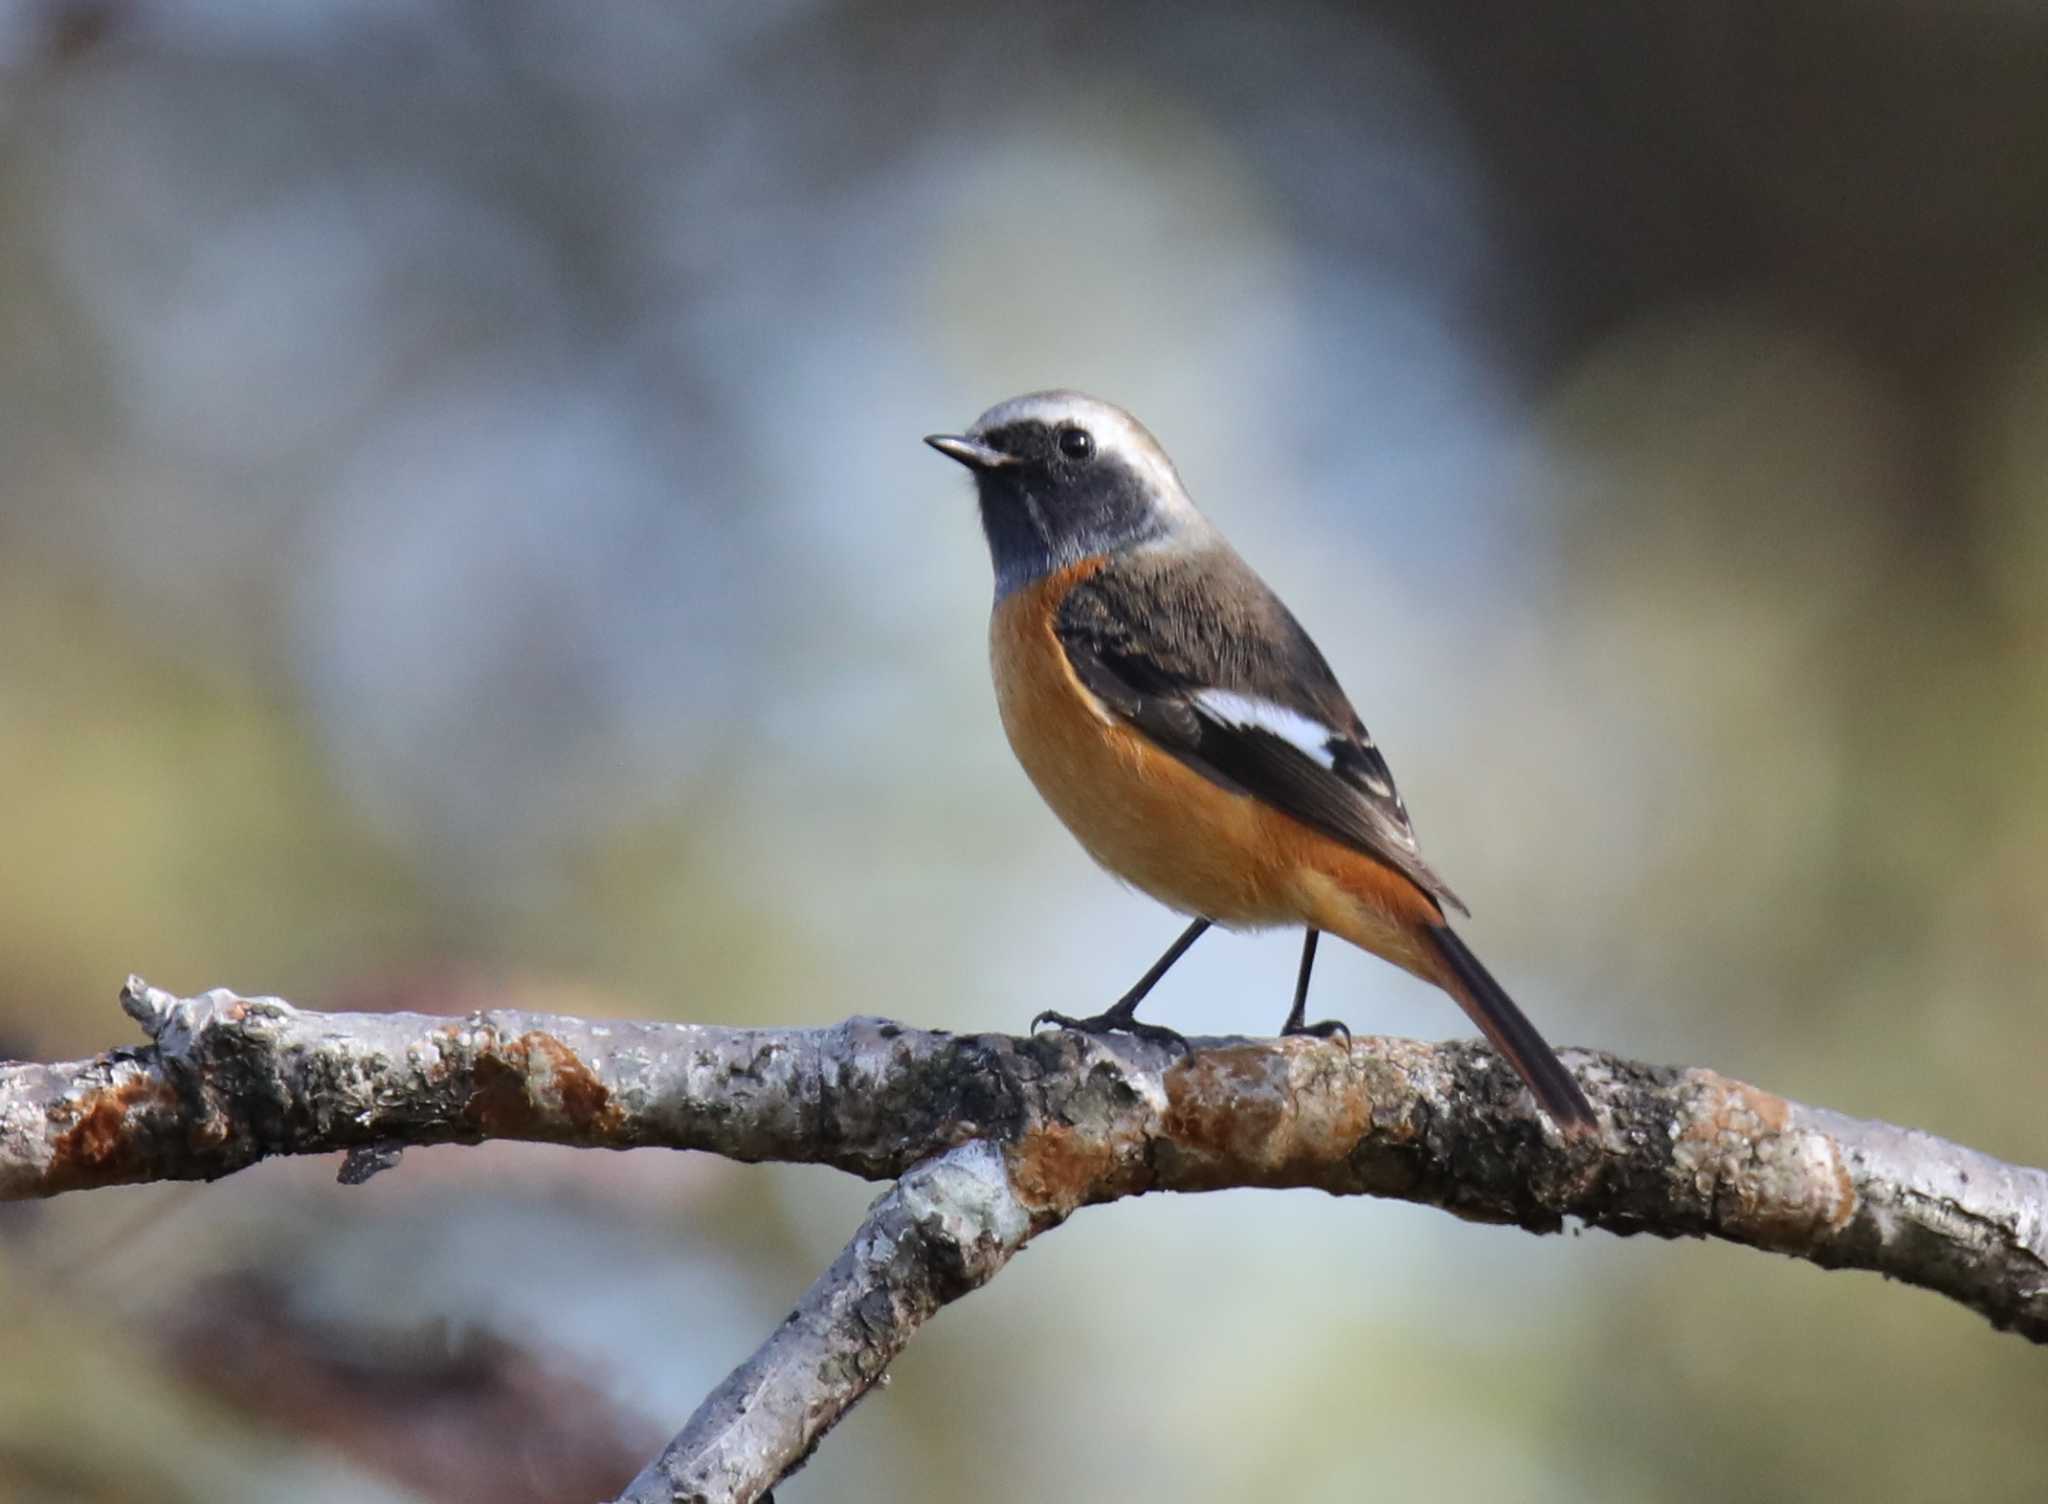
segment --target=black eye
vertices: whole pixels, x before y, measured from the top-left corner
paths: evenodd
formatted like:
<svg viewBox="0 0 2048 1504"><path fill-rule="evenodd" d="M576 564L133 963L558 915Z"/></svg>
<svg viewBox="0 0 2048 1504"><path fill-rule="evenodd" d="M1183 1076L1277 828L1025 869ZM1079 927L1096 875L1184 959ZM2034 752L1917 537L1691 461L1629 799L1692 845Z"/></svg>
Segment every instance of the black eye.
<svg viewBox="0 0 2048 1504"><path fill-rule="evenodd" d="M1084 462L1092 458L1095 452L1095 443L1092 437L1085 429L1074 426L1065 426L1058 430L1055 440L1060 453L1071 461Z"/></svg>

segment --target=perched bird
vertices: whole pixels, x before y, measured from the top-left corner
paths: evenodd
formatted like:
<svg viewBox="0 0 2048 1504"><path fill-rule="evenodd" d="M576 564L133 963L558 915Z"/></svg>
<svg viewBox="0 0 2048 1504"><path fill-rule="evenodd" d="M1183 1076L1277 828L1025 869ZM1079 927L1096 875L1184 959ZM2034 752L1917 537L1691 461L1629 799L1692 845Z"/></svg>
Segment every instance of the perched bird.
<svg viewBox="0 0 2048 1504"><path fill-rule="evenodd" d="M1446 922L1444 907L1466 908L1424 859L1387 765L1317 647L1282 602L1196 508L1162 447L1128 412L1077 393L1056 390L1019 397L986 411L965 435L931 435L924 442L972 471L996 577L990 653L1001 718L1013 750L1041 795L1099 865L1194 921L1148 972L1108 1011L1083 1019L1048 1011L1034 1020L1093 1033L1120 1031L1182 1044L1179 1034L1134 1017L1139 1002L1208 927L1305 927L1304 949L1284 1034L1347 1032L1340 1021L1304 1022L1318 934L1328 931L1446 990L1522 1077L1542 1109L1568 1134L1592 1132L1595 1116L1575 1081L1526 1017Z"/></svg>

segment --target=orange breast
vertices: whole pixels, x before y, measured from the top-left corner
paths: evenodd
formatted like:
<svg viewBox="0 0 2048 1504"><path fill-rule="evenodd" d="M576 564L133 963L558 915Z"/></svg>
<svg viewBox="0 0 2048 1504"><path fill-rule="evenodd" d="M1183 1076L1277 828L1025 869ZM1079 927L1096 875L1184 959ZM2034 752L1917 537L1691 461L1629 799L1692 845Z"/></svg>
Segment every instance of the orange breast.
<svg viewBox="0 0 2048 1504"><path fill-rule="evenodd" d="M1096 558L1069 567L1000 601L991 622L991 661L1001 717L1012 748L1037 790L1090 855L1107 870L1175 910L1239 928L1305 924L1331 932L1433 981L1436 963L1414 939L1415 927L1434 907L1403 875L1253 797L1226 791L1191 769L1116 716L1079 682L1053 629L1057 605L1074 585L1105 566Z"/></svg>

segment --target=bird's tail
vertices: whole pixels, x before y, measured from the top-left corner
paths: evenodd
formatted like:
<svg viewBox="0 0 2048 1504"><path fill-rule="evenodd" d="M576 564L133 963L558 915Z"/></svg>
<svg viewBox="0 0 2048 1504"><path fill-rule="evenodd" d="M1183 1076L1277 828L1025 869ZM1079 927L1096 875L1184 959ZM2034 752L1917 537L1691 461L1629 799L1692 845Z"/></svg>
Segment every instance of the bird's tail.
<svg viewBox="0 0 2048 1504"><path fill-rule="evenodd" d="M1447 974L1440 980L1488 1040L1525 1081L1539 1105L1567 1135L1578 1137L1598 1130L1594 1112L1577 1083L1545 1040L1465 943L1445 924L1432 924L1423 930Z"/></svg>

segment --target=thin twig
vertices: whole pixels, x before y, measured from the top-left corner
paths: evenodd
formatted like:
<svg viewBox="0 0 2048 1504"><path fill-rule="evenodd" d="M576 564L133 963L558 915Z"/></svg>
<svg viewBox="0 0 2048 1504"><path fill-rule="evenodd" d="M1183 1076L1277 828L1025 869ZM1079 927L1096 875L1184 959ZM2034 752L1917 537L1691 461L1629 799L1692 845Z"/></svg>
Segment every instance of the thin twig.
<svg viewBox="0 0 2048 1504"><path fill-rule="evenodd" d="M670 1445L630 1485L617 1504L665 1504L669 1501L751 1501L805 1460L820 1438L875 1383L921 1325L942 1306L987 1282L1031 1234L1033 1221L1010 1185L1000 1153L979 1139L917 1165L873 1205L853 1239L768 1340L712 1393Z"/></svg>

